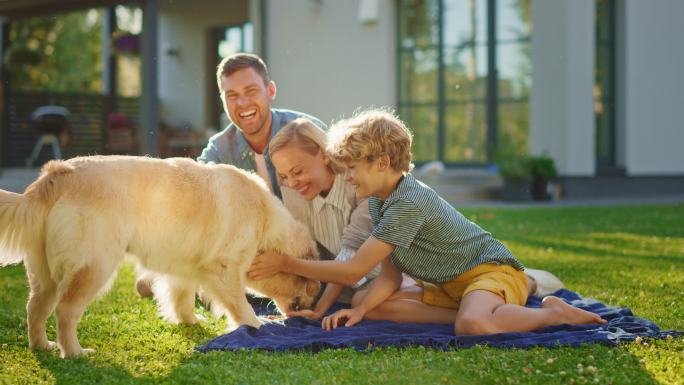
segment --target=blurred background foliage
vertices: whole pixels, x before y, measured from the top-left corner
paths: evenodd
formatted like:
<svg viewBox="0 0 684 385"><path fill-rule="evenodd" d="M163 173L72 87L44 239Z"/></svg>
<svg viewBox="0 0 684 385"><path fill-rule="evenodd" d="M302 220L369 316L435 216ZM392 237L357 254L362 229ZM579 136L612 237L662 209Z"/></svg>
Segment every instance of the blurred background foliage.
<svg viewBox="0 0 684 385"><path fill-rule="evenodd" d="M141 30L141 11L138 7L116 6L117 28L107 40L103 39L103 29L105 13L101 8L14 21L10 24L9 37L10 44L3 59L6 66L11 73L11 90L21 92L63 92L100 93L103 88L103 40L113 43L116 36L137 37ZM117 65L118 93L123 96L138 96L140 92L140 59L138 53L122 54L116 54Z"/></svg>

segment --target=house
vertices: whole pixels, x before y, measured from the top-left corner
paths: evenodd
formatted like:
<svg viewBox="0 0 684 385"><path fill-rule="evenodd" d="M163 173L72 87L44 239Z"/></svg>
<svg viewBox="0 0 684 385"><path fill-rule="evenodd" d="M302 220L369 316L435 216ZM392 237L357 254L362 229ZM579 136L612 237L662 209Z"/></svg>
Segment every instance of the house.
<svg viewBox="0 0 684 385"><path fill-rule="evenodd" d="M140 120L144 153L156 154L160 109L170 123L217 130L225 123L216 91L215 68L221 56L236 50L254 51L264 57L279 88L275 105L309 112L328 122L369 106L393 106L414 131L416 159L419 163L440 160L451 168L484 168L494 162L498 151L549 155L555 160L566 197L626 194L674 194L684 192L684 153L678 149L684 141L684 127L679 112L684 106L684 51L678 38L684 34L684 2L677 0L365 0L341 1L321 0L148 0L138 3L143 11L143 88ZM8 24L16 17L88 7L112 6L121 2L74 0L0 0L0 14Z"/></svg>

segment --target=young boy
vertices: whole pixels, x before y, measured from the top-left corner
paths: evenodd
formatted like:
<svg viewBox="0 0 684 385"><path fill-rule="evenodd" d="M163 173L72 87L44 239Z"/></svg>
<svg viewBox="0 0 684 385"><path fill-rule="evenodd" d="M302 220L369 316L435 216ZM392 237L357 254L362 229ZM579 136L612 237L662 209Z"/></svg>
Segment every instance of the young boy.
<svg viewBox="0 0 684 385"><path fill-rule="evenodd" d="M359 198L368 197L373 232L350 261L305 261L282 255L256 259L250 271L250 277L257 279L282 271L328 282L352 285L379 263L383 268L367 293L355 296L352 309L343 309L323 319L322 325L327 331L341 324L352 326L364 318L381 319L392 310L401 311L402 307L395 306L401 299L412 298L412 294L399 292L403 272L417 280L423 288L420 300L428 304L458 310L454 323L456 335L465 335L531 331L547 326L565 324L606 323L598 315L576 308L553 296L545 297L539 310L524 307L528 294L528 285L523 266L502 243L458 212L432 190L411 175L411 134L402 121L389 112L369 109L350 119L335 123L331 129L328 151L330 156L346 165L346 181L353 186ZM401 319L394 313L389 319Z"/></svg>

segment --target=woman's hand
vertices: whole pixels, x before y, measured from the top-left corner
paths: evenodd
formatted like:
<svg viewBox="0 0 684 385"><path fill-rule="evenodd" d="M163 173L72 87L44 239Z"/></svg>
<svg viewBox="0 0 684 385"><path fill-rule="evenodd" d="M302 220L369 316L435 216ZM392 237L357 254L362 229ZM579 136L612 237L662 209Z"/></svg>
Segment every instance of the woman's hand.
<svg viewBox="0 0 684 385"><path fill-rule="evenodd" d="M286 313L287 317L301 317L316 321L321 320L322 317L323 319L323 314L324 313L309 309L303 309L303 310L288 312Z"/></svg>
<svg viewBox="0 0 684 385"><path fill-rule="evenodd" d="M335 329L339 326L351 327L361 321L365 315L365 311L359 307L348 309L343 309L336 312L327 317L323 318L322 324L322 328L327 331Z"/></svg>
<svg viewBox="0 0 684 385"><path fill-rule="evenodd" d="M272 251L267 251L256 256L248 272L249 277L254 280L259 280L270 277L282 271L288 256Z"/></svg>

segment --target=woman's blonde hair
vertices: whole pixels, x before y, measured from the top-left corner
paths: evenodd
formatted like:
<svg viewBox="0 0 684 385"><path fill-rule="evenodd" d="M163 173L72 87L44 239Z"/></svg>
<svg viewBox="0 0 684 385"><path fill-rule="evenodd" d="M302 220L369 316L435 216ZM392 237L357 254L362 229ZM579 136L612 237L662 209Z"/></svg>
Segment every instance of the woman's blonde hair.
<svg viewBox="0 0 684 385"><path fill-rule="evenodd" d="M388 155L391 167L395 170L408 172L413 168L411 151L412 135L406 126L390 109L370 109L359 113L351 118L338 121L333 124L330 131L328 142L327 152L332 159L343 163L362 160L371 161L382 155Z"/></svg>
<svg viewBox="0 0 684 385"><path fill-rule="evenodd" d="M328 137L326 133L309 119L305 118L298 118L285 125L281 129L270 141L268 151L271 157L278 151L289 146L293 146L311 155L316 155L320 152L327 156L325 150L327 145ZM331 160L329 165L333 173L340 173L343 169L338 163Z"/></svg>

